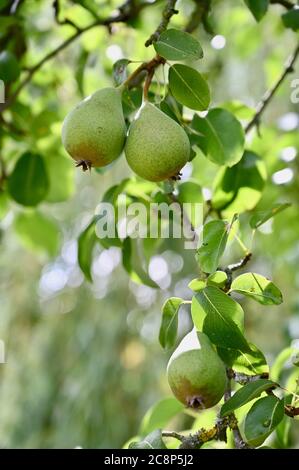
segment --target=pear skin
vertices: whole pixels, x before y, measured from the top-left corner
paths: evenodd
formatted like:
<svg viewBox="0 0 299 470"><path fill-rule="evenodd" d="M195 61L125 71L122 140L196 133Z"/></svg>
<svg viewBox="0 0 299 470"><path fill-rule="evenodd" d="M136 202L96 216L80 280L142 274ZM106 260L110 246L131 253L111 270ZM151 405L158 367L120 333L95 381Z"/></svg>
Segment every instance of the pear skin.
<svg viewBox="0 0 299 470"><path fill-rule="evenodd" d="M126 127L122 109L121 96L121 90L109 87L98 91L81 102L67 115L64 121L62 131L62 141L65 148L72 158L78 162L78 166L80 165L88 167L102 167L109 164L121 154L124 146L126 135Z"/></svg>
<svg viewBox="0 0 299 470"><path fill-rule="evenodd" d="M131 169L139 176L150 181L157 182L165 180L176 176L189 159L190 149L190 143L187 135L181 126L151 103L146 102L141 108L130 127L125 148L126 159Z"/></svg>
<svg viewBox="0 0 299 470"><path fill-rule="evenodd" d="M169 384L172 391L177 399L188 407L196 409L204 409L209 408L217 404L223 396L226 388L227 380L225 367L215 350L208 337L204 333L193 330L185 336L171 357L167 367L167 372Z"/></svg>

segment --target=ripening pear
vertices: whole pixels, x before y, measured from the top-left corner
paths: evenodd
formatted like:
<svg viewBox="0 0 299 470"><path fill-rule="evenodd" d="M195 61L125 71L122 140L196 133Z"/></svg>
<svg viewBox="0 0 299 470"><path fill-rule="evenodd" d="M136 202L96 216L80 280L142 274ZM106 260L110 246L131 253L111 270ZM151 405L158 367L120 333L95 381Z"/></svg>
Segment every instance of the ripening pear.
<svg viewBox="0 0 299 470"><path fill-rule="evenodd" d="M124 146L126 135L126 127L123 114L121 99L121 90L110 87L99 90L85 99L76 106L66 117L63 124L62 133L62 141L65 148L72 158L78 162L77 166L82 165L83 170L92 167L101 167L110 163L120 155Z"/></svg>
<svg viewBox="0 0 299 470"><path fill-rule="evenodd" d="M209 408L217 404L223 396L225 391L227 380L225 366L217 354L208 337L204 333L193 330L185 336L170 358L167 368L167 372L169 384L176 398L184 404L189 407L197 409L204 409Z"/></svg>
<svg viewBox="0 0 299 470"><path fill-rule="evenodd" d="M180 125L152 104L147 101L141 108L130 127L125 148L125 152L128 164L136 174L145 179L156 182L175 177L187 162L190 154L190 146L188 136Z"/></svg>

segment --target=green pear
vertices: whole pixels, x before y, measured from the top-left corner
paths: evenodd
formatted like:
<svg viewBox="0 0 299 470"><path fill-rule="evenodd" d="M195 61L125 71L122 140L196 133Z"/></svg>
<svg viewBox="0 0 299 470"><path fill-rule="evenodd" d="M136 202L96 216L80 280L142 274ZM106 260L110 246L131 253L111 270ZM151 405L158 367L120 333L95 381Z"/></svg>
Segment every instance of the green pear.
<svg viewBox="0 0 299 470"><path fill-rule="evenodd" d="M101 167L107 165L117 158L121 153L124 146L126 135L126 127L122 109L121 96L121 90L109 87L100 90L85 99L76 106L66 117L63 124L62 133L62 141L65 148L72 158L78 162L77 166L82 165L83 170L92 167Z"/></svg>
<svg viewBox="0 0 299 470"><path fill-rule="evenodd" d="M125 148L125 152L128 164L135 173L145 179L156 182L165 180L176 176L188 160L190 152L189 138L181 126L152 104L147 101L139 111L135 119L131 124Z"/></svg>
<svg viewBox="0 0 299 470"><path fill-rule="evenodd" d="M217 404L223 396L226 388L227 380L225 366L217 354L208 337L204 333L193 330L185 336L170 358L167 368L167 372L169 384L176 398L184 404L189 407L197 409L204 409L209 408Z"/></svg>

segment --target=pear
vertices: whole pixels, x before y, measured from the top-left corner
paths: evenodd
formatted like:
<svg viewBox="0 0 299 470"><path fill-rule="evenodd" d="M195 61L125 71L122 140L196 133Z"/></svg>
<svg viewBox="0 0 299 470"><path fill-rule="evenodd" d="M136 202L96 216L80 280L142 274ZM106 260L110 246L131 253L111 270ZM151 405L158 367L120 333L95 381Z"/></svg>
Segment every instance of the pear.
<svg viewBox="0 0 299 470"><path fill-rule="evenodd" d="M126 135L126 127L122 109L121 96L121 90L109 87L100 90L85 99L76 106L66 117L63 124L62 133L62 141L65 148L72 158L78 162L76 166L82 166L84 170L91 167L101 167L110 163L120 155L124 146Z"/></svg>
<svg viewBox="0 0 299 470"><path fill-rule="evenodd" d="M125 153L128 164L136 174L145 179L156 182L175 177L188 160L190 152L190 146L188 136L180 125L152 104L147 101L141 108L130 127L125 148Z"/></svg>
<svg viewBox="0 0 299 470"><path fill-rule="evenodd" d="M217 404L223 396L225 391L227 380L225 366L215 351L208 337L204 333L193 330L185 336L170 358L167 368L167 372L169 384L176 398L188 407L199 409L204 409L209 408Z"/></svg>

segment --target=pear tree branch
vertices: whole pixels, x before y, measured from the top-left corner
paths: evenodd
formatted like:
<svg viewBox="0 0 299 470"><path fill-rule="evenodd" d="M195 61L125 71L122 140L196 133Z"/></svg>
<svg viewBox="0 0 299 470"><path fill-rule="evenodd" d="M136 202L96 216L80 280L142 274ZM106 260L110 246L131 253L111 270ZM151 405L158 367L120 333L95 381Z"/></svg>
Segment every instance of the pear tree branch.
<svg viewBox="0 0 299 470"><path fill-rule="evenodd" d="M299 45L298 43L294 51L288 59L283 70L281 75L276 82L273 87L268 90L264 95L261 100L258 104L254 115L245 128L245 133L247 133L255 126L259 127L260 120L263 113L282 84L288 75L294 71L294 66L299 54Z"/></svg>
<svg viewBox="0 0 299 470"><path fill-rule="evenodd" d="M118 13L105 19L96 19L95 21L81 29L74 25L73 25L76 29L73 35L72 35L57 47L44 56L41 60L31 67L27 69L27 73L25 77L21 82L14 92L4 104L0 104L0 112L2 112L8 108L14 103L21 92L32 79L34 75L44 64L52 59L76 40L84 33L98 26L104 26L108 27L114 23L124 22L137 17L140 11L147 6L153 4L147 2L136 4L132 1L128 1L118 9Z"/></svg>
<svg viewBox="0 0 299 470"><path fill-rule="evenodd" d="M211 7L211 0L194 0L195 4L195 7L191 15L188 23L186 26L185 31L189 33L195 30L201 22L207 33L214 34L208 21L208 15L210 11Z"/></svg>
<svg viewBox="0 0 299 470"><path fill-rule="evenodd" d="M162 431L162 436L174 438L181 442L179 449L200 449L204 444L213 440L217 440L227 442L226 433L228 428L234 431L238 425L235 417L231 413L231 415L218 419L213 427L209 429L202 428L193 434L185 435L176 432L170 431ZM238 435L238 439L240 439L240 446L238 443L238 448L244 448L248 447L246 443L242 440L241 435Z"/></svg>
<svg viewBox="0 0 299 470"><path fill-rule="evenodd" d="M167 0L167 3L163 11L162 15L162 19L159 25L155 31L145 43L145 46L148 47L158 40L161 34L166 30L169 23L173 15L178 14L178 10L175 9L175 5L177 1L178 0Z"/></svg>

